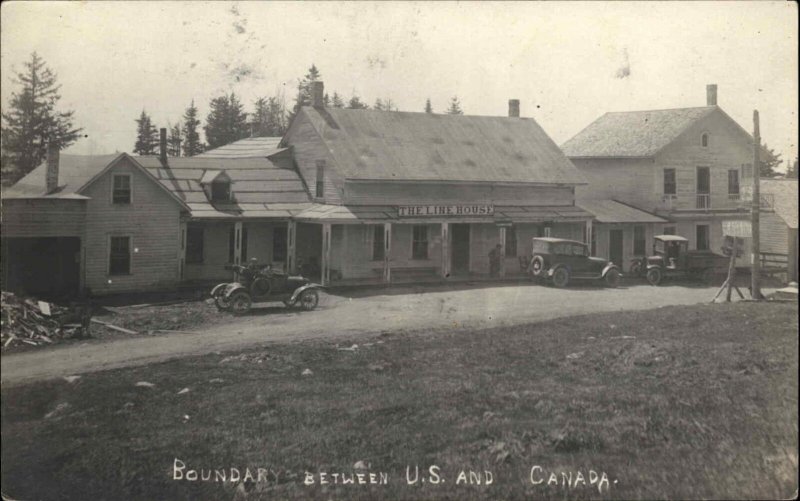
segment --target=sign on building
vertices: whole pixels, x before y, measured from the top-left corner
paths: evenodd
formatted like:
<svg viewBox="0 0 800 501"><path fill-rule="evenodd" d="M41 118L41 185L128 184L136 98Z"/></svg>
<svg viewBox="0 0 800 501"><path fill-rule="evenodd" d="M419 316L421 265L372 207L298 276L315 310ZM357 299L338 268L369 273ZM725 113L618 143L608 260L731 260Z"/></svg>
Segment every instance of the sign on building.
<svg viewBox="0 0 800 501"><path fill-rule="evenodd" d="M747 238L751 236L751 222L744 220L731 220L729 221L722 221L722 229L723 235L735 237Z"/></svg>
<svg viewBox="0 0 800 501"><path fill-rule="evenodd" d="M490 204L473 204L469 205L410 205L398 206L398 217L443 217L476 216L492 216L494 213L494 207Z"/></svg>

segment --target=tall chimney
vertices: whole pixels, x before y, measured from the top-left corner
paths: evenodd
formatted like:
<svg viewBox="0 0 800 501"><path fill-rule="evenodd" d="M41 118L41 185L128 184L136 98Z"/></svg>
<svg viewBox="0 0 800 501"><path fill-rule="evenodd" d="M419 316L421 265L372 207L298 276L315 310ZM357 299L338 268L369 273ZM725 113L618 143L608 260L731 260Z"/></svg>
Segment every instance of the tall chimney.
<svg viewBox="0 0 800 501"><path fill-rule="evenodd" d="M324 96L324 83L321 81L314 81L310 82L310 86L311 102L313 107L317 108L321 108L325 105L323 104Z"/></svg>
<svg viewBox="0 0 800 501"><path fill-rule="evenodd" d="M166 166L167 162L167 128L160 128L160 148L159 152L161 164Z"/></svg>
<svg viewBox="0 0 800 501"><path fill-rule="evenodd" d="M717 84L707 84L707 106L717 106Z"/></svg>
<svg viewBox="0 0 800 501"><path fill-rule="evenodd" d="M516 117L516 118L520 117L520 101L517 99L510 99L508 102L508 116L511 117Z"/></svg>
<svg viewBox="0 0 800 501"><path fill-rule="evenodd" d="M60 149L58 145L52 142L48 144L47 151L46 189L48 194L54 192L58 186L59 169Z"/></svg>

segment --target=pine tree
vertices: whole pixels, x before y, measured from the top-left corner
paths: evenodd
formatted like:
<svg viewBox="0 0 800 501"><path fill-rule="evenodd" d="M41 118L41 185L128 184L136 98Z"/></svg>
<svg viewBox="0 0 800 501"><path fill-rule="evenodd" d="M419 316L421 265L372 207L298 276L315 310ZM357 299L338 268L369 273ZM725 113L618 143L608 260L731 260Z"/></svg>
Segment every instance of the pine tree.
<svg viewBox="0 0 800 501"><path fill-rule="evenodd" d="M334 92L332 97L331 100L331 107L336 108L344 108L344 102L340 95L339 96L337 92Z"/></svg>
<svg viewBox="0 0 800 501"><path fill-rule="evenodd" d="M158 132L156 128L152 123L151 117L147 114L145 110L142 110L140 117L135 120L137 127L137 136L134 148L133 153L141 155L151 155L155 154L158 146Z"/></svg>
<svg viewBox="0 0 800 501"><path fill-rule="evenodd" d="M374 104L373 109L381 111L398 111L393 101L389 98L382 99L378 98Z"/></svg>
<svg viewBox="0 0 800 501"><path fill-rule="evenodd" d="M72 122L74 111L61 112L56 109L60 97L56 74L51 71L35 51L24 65L24 70L16 75L14 82L20 85L19 91L12 93L9 104L5 108L10 111L2 113L2 162L4 182L14 182L38 166L45 159L48 143L52 142L63 149L74 143L80 136L82 128L75 128Z"/></svg>
<svg viewBox="0 0 800 501"><path fill-rule="evenodd" d="M447 114L456 115L463 115L463 111L461 108L460 102L457 96L454 96L451 100L448 108L446 112Z"/></svg>
<svg viewBox="0 0 800 501"><path fill-rule="evenodd" d="M225 95L212 99L210 103L210 110L204 128L209 148L216 148L243 138L249 136L249 128L247 122L247 116L234 92L229 96Z"/></svg>
<svg viewBox="0 0 800 501"><path fill-rule="evenodd" d="M429 97L427 100L426 98L425 110L424 108L425 113L432 114L433 114L433 110L430 99Z"/></svg>
<svg viewBox="0 0 800 501"><path fill-rule="evenodd" d="M183 116L183 124L182 131L184 139L183 146L183 152L184 156L190 157L201 153L204 149L201 143L197 129L200 123L197 117L198 112L193 99L189 107L187 108Z"/></svg>
<svg viewBox="0 0 800 501"><path fill-rule="evenodd" d="M313 63L302 80L298 81L298 92L293 109L290 115L290 119L304 106L310 106L311 102L310 83L321 79L321 74L315 65Z"/></svg>
<svg viewBox="0 0 800 501"><path fill-rule="evenodd" d="M282 136L286 131L287 126L285 106L282 100L277 97L262 98L256 100L254 104L255 110L252 123L255 137L273 137Z"/></svg>
<svg viewBox="0 0 800 501"><path fill-rule="evenodd" d="M368 105L360 101L360 99L357 95L353 95L349 101L347 107L349 109L369 109Z"/></svg>
<svg viewBox="0 0 800 501"><path fill-rule="evenodd" d="M786 176L787 178L796 179L798 178L798 158L796 157L793 163L787 170Z"/></svg>
<svg viewBox="0 0 800 501"><path fill-rule="evenodd" d="M781 155L775 153L773 149L768 148L767 144L764 142L761 155L760 176L768 178L776 176L775 168L779 166L782 162Z"/></svg>
<svg viewBox="0 0 800 501"><path fill-rule="evenodd" d="M179 123L173 126L169 126L168 149L168 154L171 156L177 157L181 156L182 130Z"/></svg>

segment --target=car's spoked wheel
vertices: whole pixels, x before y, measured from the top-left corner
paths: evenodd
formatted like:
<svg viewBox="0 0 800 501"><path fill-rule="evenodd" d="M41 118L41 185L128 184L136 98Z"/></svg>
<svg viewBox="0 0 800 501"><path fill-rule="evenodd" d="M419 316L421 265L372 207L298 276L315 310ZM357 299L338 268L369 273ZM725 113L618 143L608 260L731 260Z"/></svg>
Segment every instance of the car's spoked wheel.
<svg viewBox="0 0 800 501"><path fill-rule="evenodd" d="M214 301L217 308L221 311L226 311L230 309L231 305L229 298L225 297L225 293L220 293L214 297Z"/></svg>
<svg viewBox="0 0 800 501"><path fill-rule="evenodd" d="M646 279L650 284L655 286L659 285L662 280L662 271L658 268L652 268L647 271Z"/></svg>
<svg viewBox="0 0 800 501"><path fill-rule="evenodd" d="M605 283L608 287L615 288L618 286L620 279L620 273L615 269L610 269L606 274L604 278Z"/></svg>
<svg viewBox="0 0 800 501"><path fill-rule="evenodd" d="M544 262L542 256L535 256L532 260L530 267L532 273L534 277L540 276L543 270L544 266Z"/></svg>
<svg viewBox="0 0 800 501"><path fill-rule="evenodd" d="M231 309L234 314L241 315L247 313L251 309L252 301L250 295L244 292L240 292L234 293L230 299Z"/></svg>
<svg viewBox="0 0 800 501"><path fill-rule="evenodd" d="M312 290L307 290L301 293L301 295L299 299L299 303L302 309L308 311L313 310L318 304L319 300L319 296L316 290L310 289Z"/></svg>
<svg viewBox="0 0 800 501"><path fill-rule="evenodd" d="M559 288L567 287L570 277L569 272L565 267L561 267L556 269L553 275L552 279L553 285Z"/></svg>

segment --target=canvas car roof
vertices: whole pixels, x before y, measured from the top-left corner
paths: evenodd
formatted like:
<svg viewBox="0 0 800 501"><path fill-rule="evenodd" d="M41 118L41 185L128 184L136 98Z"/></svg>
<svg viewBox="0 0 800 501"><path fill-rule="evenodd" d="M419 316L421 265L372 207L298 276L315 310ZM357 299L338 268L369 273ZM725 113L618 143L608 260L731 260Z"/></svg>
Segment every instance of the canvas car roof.
<svg viewBox="0 0 800 501"><path fill-rule="evenodd" d="M688 242L688 239L685 238L677 235L657 235L653 238L663 241L669 241Z"/></svg>

